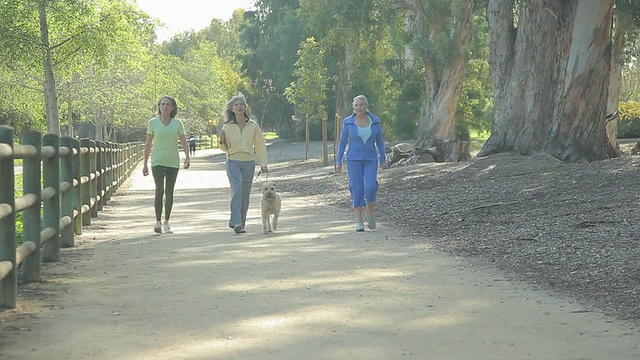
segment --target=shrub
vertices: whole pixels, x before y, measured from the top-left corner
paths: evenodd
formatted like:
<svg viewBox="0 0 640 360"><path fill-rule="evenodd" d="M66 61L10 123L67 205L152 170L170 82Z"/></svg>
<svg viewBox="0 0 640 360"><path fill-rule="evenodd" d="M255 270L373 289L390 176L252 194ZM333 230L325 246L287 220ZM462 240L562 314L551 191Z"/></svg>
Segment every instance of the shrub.
<svg viewBox="0 0 640 360"><path fill-rule="evenodd" d="M628 101L630 102L621 102L619 105L618 130L618 138L640 138L640 102Z"/></svg>

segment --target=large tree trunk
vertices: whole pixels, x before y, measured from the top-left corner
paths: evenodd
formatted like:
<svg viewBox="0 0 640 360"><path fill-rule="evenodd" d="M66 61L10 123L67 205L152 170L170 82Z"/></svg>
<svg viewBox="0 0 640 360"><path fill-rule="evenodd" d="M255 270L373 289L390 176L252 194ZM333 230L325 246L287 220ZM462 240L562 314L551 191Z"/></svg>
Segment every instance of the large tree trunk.
<svg viewBox="0 0 640 360"><path fill-rule="evenodd" d="M462 89L466 67L472 27L473 1L452 1L451 6L457 9L454 13L459 15L448 19L438 13L433 13L427 37L432 39L452 30L446 25L449 21L454 24L452 34L449 39L453 52L453 57L445 68L439 68L436 62L430 57L423 58L426 72L425 86L426 90L426 96L422 109L416 137L416 146L420 148L428 148L444 141L456 141L455 123L457 106ZM463 145L454 153L444 156L449 161L458 161L469 158L469 153L459 152L459 149L469 149ZM417 23L425 16L422 6L417 2L414 6Z"/></svg>
<svg viewBox="0 0 640 360"><path fill-rule="evenodd" d="M611 30L612 0L535 0L520 9L519 15L514 13L514 0L488 0L488 15L491 39L490 50L490 61L494 94L495 123L492 134L479 154L483 156L504 151L516 151L522 154L546 153L565 161L593 160L606 158L615 152L608 140L605 130L611 56ZM514 26L514 16L518 16L518 28Z"/></svg>
<svg viewBox="0 0 640 360"><path fill-rule="evenodd" d="M618 111L620 96L623 61L623 56L626 44L625 37L627 31L630 23L629 15L617 13L615 21L615 31L613 43L608 99L607 104L607 117L606 132L608 140L610 144L610 148L616 151L609 156L613 156L619 154L620 150L617 138L617 125Z"/></svg>
<svg viewBox="0 0 640 360"><path fill-rule="evenodd" d="M43 64L45 80L43 85L45 98L46 115L47 123L47 132L60 135L60 125L58 105L57 94L54 75L51 51L51 47L49 41L49 33L45 1L38 2L40 32L43 51Z"/></svg>

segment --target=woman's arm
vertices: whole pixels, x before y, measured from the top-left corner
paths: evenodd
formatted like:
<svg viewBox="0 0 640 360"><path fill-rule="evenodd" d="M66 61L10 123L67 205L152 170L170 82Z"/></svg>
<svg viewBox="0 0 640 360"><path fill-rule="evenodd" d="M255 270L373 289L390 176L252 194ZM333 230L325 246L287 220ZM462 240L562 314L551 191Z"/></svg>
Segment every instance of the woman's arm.
<svg viewBox="0 0 640 360"><path fill-rule="evenodd" d="M225 126L223 126L218 135L218 145L219 147L222 151L227 152L229 147L229 144L226 138L226 133Z"/></svg>
<svg viewBox="0 0 640 360"><path fill-rule="evenodd" d="M381 123L379 127L380 129L376 137L376 143L379 153L380 159L380 163L383 169L387 169L388 168L388 164L386 162L386 154L382 128Z"/></svg>
<svg viewBox="0 0 640 360"><path fill-rule="evenodd" d="M144 152L143 171L143 175L146 176L148 175L148 165L147 165L149 157L151 152L154 135L150 134L147 134L146 142Z"/></svg>
<svg viewBox="0 0 640 360"><path fill-rule="evenodd" d="M185 157L184 166L183 164L184 169L188 169L190 166L190 159L189 150L186 139L185 135L178 135L179 139L184 153L185 153Z"/></svg>
<svg viewBox="0 0 640 360"><path fill-rule="evenodd" d="M254 133L254 150L256 154L256 159L261 168L262 172L268 172L267 161L267 155L266 142L262 133L261 129L256 122Z"/></svg>

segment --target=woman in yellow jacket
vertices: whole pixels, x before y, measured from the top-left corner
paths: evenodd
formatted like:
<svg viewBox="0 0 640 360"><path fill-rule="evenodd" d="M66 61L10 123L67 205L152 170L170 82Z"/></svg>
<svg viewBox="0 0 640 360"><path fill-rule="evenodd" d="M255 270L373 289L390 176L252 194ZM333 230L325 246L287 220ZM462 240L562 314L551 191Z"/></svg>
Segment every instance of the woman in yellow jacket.
<svg viewBox="0 0 640 360"><path fill-rule="evenodd" d="M244 233L252 183L255 172L256 162L261 168L261 172L268 172L267 164L266 143L259 125L248 116L246 99L241 93L231 98L227 105L225 113L225 122L219 134L219 146L227 155L226 165L227 175L230 183L231 191L230 208L231 212L229 226L237 233Z"/></svg>

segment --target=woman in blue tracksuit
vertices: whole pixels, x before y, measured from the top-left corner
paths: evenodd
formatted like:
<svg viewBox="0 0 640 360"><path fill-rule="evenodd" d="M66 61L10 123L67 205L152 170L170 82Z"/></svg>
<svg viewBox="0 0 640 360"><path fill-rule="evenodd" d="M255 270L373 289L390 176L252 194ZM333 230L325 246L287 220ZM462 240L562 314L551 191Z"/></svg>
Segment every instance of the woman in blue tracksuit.
<svg viewBox="0 0 640 360"><path fill-rule="evenodd" d="M338 174L342 171L342 165L345 148L349 144L346 157L348 175L353 207L355 212L356 220L356 231L364 231L363 210L366 205L367 211L367 222L370 229L376 229L374 209L378 187L377 177L378 159L383 170L388 168L385 157L385 150L381 122L376 116L368 111L368 99L363 95L357 95L353 101L354 113L343 120L336 162Z"/></svg>

